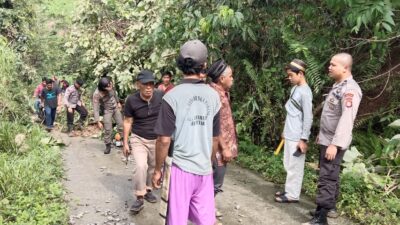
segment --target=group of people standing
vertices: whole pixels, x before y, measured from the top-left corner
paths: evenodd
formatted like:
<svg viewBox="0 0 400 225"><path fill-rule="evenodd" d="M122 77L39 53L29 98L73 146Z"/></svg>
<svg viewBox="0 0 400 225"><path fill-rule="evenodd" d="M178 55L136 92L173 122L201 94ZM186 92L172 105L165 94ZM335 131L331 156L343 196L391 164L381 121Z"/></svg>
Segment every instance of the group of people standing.
<svg viewBox="0 0 400 225"><path fill-rule="evenodd" d="M328 225L327 217L335 218L339 216L336 210L336 204L339 194L339 185L340 165L344 155L351 143L353 126L362 97L362 93L359 86L353 78L351 70L353 62L351 55L344 53L340 53L333 56L330 61L329 68L329 75L335 82L324 101L320 122L319 132L316 142L319 146L319 172L317 196L316 198L317 208L310 212L312 219L302 225ZM313 119L312 104L312 92L306 81L306 65L303 61L296 59L291 62L285 68L288 78L293 85L289 98L285 106L287 112L284 129L282 136L285 142L284 149L284 167L287 173L284 191L275 192L275 201L281 203L294 203L299 202L304 172L305 154L307 151L311 127Z"/></svg>
<svg viewBox="0 0 400 225"><path fill-rule="evenodd" d="M43 120L47 130L50 131L54 128L54 124L57 113L61 111L61 108L63 104L62 94L64 97L67 91L69 84L65 79L59 81L55 75L51 79L49 78L43 77L41 82L35 89L33 96L35 100L34 104L35 112L40 120Z"/></svg>
<svg viewBox="0 0 400 225"><path fill-rule="evenodd" d="M177 67L183 74L183 78L176 87L171 83L172 73L162 73L163 82L157 89L154 73L148 70L142 70L133 81L136 85L138 91L128 96L123 108L114 89L111 78L102 76L93 95L94 118L99 128L104 129L105 155L111 152L113 118L123 139L123 153L127 158L131 153L134 159L133 190L135 200L130 210L136 213L144 209L144 200L153 203L159 201L152 189L166 185L167 197L161 200L167 204L167 211L163 214L165 223L171 225L186 225L189 220L198 225L214 225L221 214L216 211L215 197L222 189L227 164L238 155L238 142L231 107L229 91L233 84L233 68L222 59L215 61L211 66L207 67L208 49L200 40L191 40L182 45L177 60ZM352 56L346 53L339 53L332 57L329 67L329 75L335 82L324 102L317 143L320 147L317 206L308 225L327 225L327 216L334 217L336 213L336 203L339 192L339 177L341 161L351 142L353 125L362 96L361 89L352 77ZM295 59L284 68L288 79L293 85L288 100L285 105L286 115L284 130L282 136L285 140L284 151L284 167L287 173L285 189L275 194L275 201L281 203L294 203L299 202L304 172L305 154L307 152L313 119L312 92L306 80L307 65L301 60ZM88 113L81 99L79 90L84 81L79 80L66 89L63 98L67 109L68 131L72 131L74 111L81 113L78 124L82 124ZM46 109L46 127L52 128L56 112L52 110L61 106L60 91L53 87L51 80L45 80L46 86L41 92L41 97ZM104 110L103 121L100 121L100 107ZM167 172L166 159L173 161Z"/></svg>
<svg viewBox="0 0 400 225"><path fill-rule="evenodd" d="M186 225L188 220L196 224L214 225L219 214L216 210L214 198L221 191L227 163L237 156L238 148L237 137L230 102L229 91L233 84L233 70L223 59L217 60L207 70L207 48L200 40L187 41L181 48L177 61L177 66L182 72L184 76L180 83L166 94L160 93L154 89L154 77L150 71L141 71L136 80L139 91L127 99L125 108L124 131L124 155L133 154L137 165L134 175L136 200L130 210L136 213L144 208L144 200L153 203L157 200L151 188L161 188L162 183L168 185L166 198L161 199L167 203L167 211L159 213L164 216L165 223L172 225ZM339 193L339 177L341 161L351 142L353 125L362 96L361 89L352 77L352 56L346 53L339 53L332 57L329 67L329 75L336 82L325 99L317 142L320 147L319 165L320 165L317 196L317 208L311 212L312 218L306 225L328 225L327 217L337 217L336 204ZM295 59L284 68L293 87L290 92L290 96L285 106L287 112L283 134L285 141L284 164L287 174L285 190L275 193L275 201L282 203L294 203L299 202L303 178L305 160L313 119L312 92L306 81L306 64L301 60ZM166 158L173 160L170 169L166 170ZM130 146L127 138L131 131ZM207 83L204 77L208 77L211 82ZM152 174L152 184L150 179Z"/></svg>

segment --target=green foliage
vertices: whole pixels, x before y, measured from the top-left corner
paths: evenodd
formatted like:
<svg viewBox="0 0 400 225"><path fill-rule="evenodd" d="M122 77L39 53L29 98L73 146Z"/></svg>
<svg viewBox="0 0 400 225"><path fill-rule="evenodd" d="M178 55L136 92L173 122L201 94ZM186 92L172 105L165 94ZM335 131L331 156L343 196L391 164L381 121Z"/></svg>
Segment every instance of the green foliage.
<svg viewBox="0 0 400 225"><path fill-rule="evenodd" d="M294 35L288 31L283 31L283 38L290 49L289 53L295 55L301 55L307 65L307 70L306 75L307 81L309 85L312 89L314 94L318 95L321 91L322 87L327 81L327 76L323 77L321 75L321 71L323 71L323 67L325 63L320 63L313 55L308 47L304 44L298 41L290 35Z"/></svg>
<svg viewBox="0 0 400 225"><path fill-rule="evenodd" d="M75 15L77 6L79 1L73 0L42 0L42 5L44 9L43 9L46 15L52 17L61 17L64 21L65 22L70 22Z"/></svg>
<svg viewBox="0 0 400 225"><path fill-rule="evenodd" d="M35 13L34 12L34 0L29 1L23 0L12 0L14 1L6 0L0 0L0 34L6 37L11 40L14 40L21 43L27 41L25 35L29 35L31 30L29 26L32 25Z"/></svg>
<svg viewBox="0 0 400 225"><path fill-rule="evenodd" d="M223 56L234 68L236 82L232 93L236 115L241 134L250 136L255 143L265 145L275 144L280 137L284 112L283 107L288 95L289 85L285 84L283 67L294 58L300 58L307 62L308 68L306 75L315 95L315 102L322 102L321 95L329 80L326 74L326 66L332 54L341 51L350 51L356 60L354 71L358 80L371 77L381 69L390 51L392 41L378 43L357 41L359 39L371 39L392 37L400 30L395 25L390 32L383 25L378 28L379 35L359 27L357 35L352 30L357 24L350 22L352 17L364 17L370 14L364 10L363 1L373 12L369 18L361 19L363 26L372 27L394 17L398 6L390 4L393 1L367 1L355 0L351 1L327 0L317 4L306 1L301 1L291 5L286 1L275 1L266 3L259 1L181 1L171 0L155 1L151 0L135 1L122 0L108 1L99 1L87 0L82 2L80 14L75 20L76 29L72 34L72 40L64 44L72 59L70 64L73 74L82 76L94 84L101 75L107 73L115 79L119 93L124 97L133 90L132 79L142 68L151 69L157 73L164 68L173 68L180 45L188 39L198 38L204 41L209 48L211 61ZM375 89L380 82L368 82L363 89ZM73 59L82 59L79 63Z"/></svg>
<svg viewBox="0 0 400 225"><path fill-rule="evenodd" d="M358 0L357 0L327 0L328 5L338 11L344 9L342 8L347 8L345 17L347 22L352 28L352 32L358 33L363 25L367 29L372 28L374 34L378 37L382 36L381 33L391 33L395 25L394 16L394 9L392 5L395 1Z"/></svg>
<svg viewBox="0 0 400 225"><path fill-rule="evenodd" d="M17 120L22 123L26 123L29 118L26 117L26 111L29 111L29 105L25 104L30 102L29 95L24 85L21 81L22 77L17 72L17 66L21 61L12 49L7 46L7 41L0 36L0 87L2 90L0 93L0 118L5 119L13 120Z"/></svg>
<svg viewBox="0 0 400 225"><path fill-rule="evenodd" d="M288 97L290 85L284 82L285 76L284 66L294 58L302 59L309 65L306 74L308 82L313 91L315 106L324 100L322 96L330 85L330 80L326 73L330 57L337 52L350 52L355 60L353 71L358 81L371 78L389 65L390 55L395 48L396 38L400 32L397 18L400 5L393 0L327 0L319 2L307 1L208 1L147 0L135 1L122 0L104 1L85 0L82 4L82 9L74 24L78 28L72 35L72 40L65 44L71 57L83 59L72 67L75 75L81 75L94 84L102 74L107 73L112 76L116 82L119 93L125 96L133 90L132 79L141 68L151 69L157 73L164 68L174 68L177 55L180 45L189 39L197 38L205 42L209 49L209 62L222 57L234 68L235 84L232 91L234 115L240 140L239 163L260 173L270 180L283 184L284 174L281 158L273 156L269 150L280 140L285 114L284 105ZM376 177L353 184L362 189L350 190L351 180L344 178L344 201L349 197L349 203L341 202L342 208L348 209L350 215L358 220L364 215L374 214L365 223L392 222L396 220L383 204L396 204L397 198L392 194L384 198L382 192L371 192L371 183ZM380 137L366 135L362 137L355 137L357 148L367 153L365 160L370 160L373 169L383 165L393 165L393 148L383 150L389 144ZM304 181L304 190L311 195L315 194L317 174L307 166ZM379 79L361 83L365 95L383 87L383 80ZM316 150L310 150L306 160L313 164L318 159ZM364 128L372 119L367 118L357 123L357 128ZM390 82L386 90L397 90L396 82ZM354 213L359 205L366 210L357 215ZM379 209L383 209L384 220L378 220ZM373 205L373 200L378 198L385 199ZM393 106L397 107L399 100L393 99ZM392 183L386 180L383 189ZM361 142L365 143L365 148L357 146ZM386 150L392 153L378 155ZM317 115L314 123L319 124Z"/></svg>
<svg viewBox="0 0 400 225"><path fill-rule="evenodd" d="M398 224L400 214L399 212L400 206L398 197L394 196L385 196L384 198L380 192L369 188L367 184L362 177L349 173L342 175L341 182L341 197L338 203L339 207L350 217L362 222L364 224L370 224L383 225Z"/></svg>
<svg viewBox="0 0 400 225"><path fill-rule="evenodd" d="M34 37L32 37L30 44L29 59L35 68L36 74L41 77L45 76L50 77L54 75L61 79L62 77L66 77L70 75L70 68L75 66L74 61L80 59L75 59L69 58L64 45L69 39L70 32L72 28L72 21L75 10L79 2L74 0L42 0L40 5L36 6L36 12L37 16L36 21L36 33Z"/></svg>
<svg viewBox="0 0 400 225"><path fill-rule="evenodd" d="M16 152L0 150L0 223L3 224L58 224L66 224L67 218L66 204L63 199L64 191L60 180L63 173L62 169L61 150L55 141L47 137L43 130L39 126L27 127L8 122L0 121L0 128L12 127L26 135L26 138L21 141L25 147L21 146ZM10 134L4 135L8 130L1 130L0 138L0 146L5 147L3 144L11 143L15 145L16 136ZM20 149L25 149L22 155Z"/></svg>
<svg viewBox="0 0 400 225"><path fill-rule="evenodd" d="M371 130L365 133L361 132L356 133L354 143L360 151L362 155L363 160L361 160L365 167L368 172L375 173L382 176L382 178L372 179L373 183L380 183L377 181L382 180L383 184L379 185L383 192L390 193L395 190L396 185L400 184L400 178L399 180L400 170L400 143L399 130L398 126L393 128L386 128L386 130L393 130L396 135L394 135L389 138L385 138L377 134ZM391 124L395 124L397 120ZM392 132L385 132L388 133L394 133Z"/></svg>
<svg viewBox="0 0 400 225"><path fill-rule="evenodd" d="M37 61L46 43L40 43L38 36L43 35L38 30L36 15L39 1L33 0L26 1L18 0L0 0L0 124L0 224L10 225L31 224L41 224L52 225L67 224L67 206L63 199L64 191L61 181L63 173L60 147L37 125L32 124L30 119L33 87L29 84L34 80L38 80L37 71L42 72L45 65Z"/></svg>
<svg viewBox="0 0 400 225"><path fill-rule="evenodd" d="M60 181L62 174L62 164L60 152L60 148L56 146L53 141L46 137L43 130L36 125L30 125L29 115L30 92L29 87L20 80L17 74L17 68L14 63L18 61L17 55L11 49L4 45L0 45L0 86L1 90L0 95L0 210L0 224L58 224L66 224L67 215L66 212L66 204L63 200L63 189Z"/></svg>
<svg viewBox="0 0 400 225"><path fill-rule="evenodd" d="M400 183L399 174L400 176L400 143L399 134L389 139L384 138L376 134L371 129L366 132L356 132L354 144L358 147L347 151L344 160L344 166L342 184L341 188L343 193L339 202L340 207L347 211L348 215L359 220L363 220L368 217L368 224L390 224L399 223L400 207L399 191L398 187ZM386 130L397 129L396 121L390 124L394 128L385 128ZM354 205L360 206L354 209ZM387 134L393 132L383 132Z"/></svg>
<svg viewBox="0 0 400 225"><path fill-rule="evenodd" d="M24 150L23 144L18 141L18 139L16 142L15 138L18 134L23 135L20 137L23 137L26 135L22 133L22 128L21 126L17 124L7 123L0 122L0 152L11 153L19 153Z"/></svg>
<svg viewBox="0 0 400 225"><path fill-rule="evenodd" d="M346 172L341 175L340 198L338 203L339 210L362 224L395 224L399 223L400 209L400 199L392 193L387 195L382 187L371 185L372 181L359 175L359 170L355 173ZM248 139L246 140L241 140L239 144L239 152L238 163L243 166L258 172L266 179L273 182L283 184L285 181L285 173L282 160L282 155L274 156L271 149L265 149L255 145ZM303 192L308 195L314 198L316 193L318 176L315 170L306 165L304 176L303 185ZM316 149L310 149L307 155L306 161L310 161L315 153Z"/></svg>
<svg viewBox="0 0 400 225"><path fill-rule="evenodd" d="M37 4L39 0L12 0L14 1L4 0L0 4L0 39L6 39L10 48L13 49L17 59L15 65L18 71L18 78L26 82L30 82L35 79L36 71L32 64L33 64L34 59L30 58L32 40L35 35L34 29L36 24L35 4Z"/></svg>

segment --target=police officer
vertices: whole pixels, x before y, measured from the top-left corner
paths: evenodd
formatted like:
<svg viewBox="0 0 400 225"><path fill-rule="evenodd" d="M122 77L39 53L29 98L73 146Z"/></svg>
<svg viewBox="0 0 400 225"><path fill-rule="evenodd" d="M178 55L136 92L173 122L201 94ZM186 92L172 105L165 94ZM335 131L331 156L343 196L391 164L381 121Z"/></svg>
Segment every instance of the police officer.
<svg viewBox="0 0 400 225"><path fill-rule="evenodd" d="M100 129L105 129L104 136L104 140L106 147L103 154L109 154L111 150L112 138L112 121L113 117L117 125L118 131L121 135L123 132L123 124L122 115L120 111L121 107L118 97L112 86L111 80L107 77L102 77L98 83L98 87L95 91L93 95L93 99L94 119ZM100 105L102 105L104 109L103 124L99 119L100 109Z"/></svg>
<svg viewBox="0 0 400 225"><path fill-rule="evenodd" d="M303 225L328 225L327 218L328 212L336 209L336 203L339 193L339 183L340 165L344 155L350 144L352 139L352 131L355 119L362 96L361 90L359 86L353 78L351 73L352 65L352 56L346 53L339 53L332 57L329 68L329 74L335 81L335 82L325 101L321 117L319 134L316 142L320 145L320 156L319 158L320 166L317 195L316 199L317 207L312 219L307 223L303 223Z"/></svg>

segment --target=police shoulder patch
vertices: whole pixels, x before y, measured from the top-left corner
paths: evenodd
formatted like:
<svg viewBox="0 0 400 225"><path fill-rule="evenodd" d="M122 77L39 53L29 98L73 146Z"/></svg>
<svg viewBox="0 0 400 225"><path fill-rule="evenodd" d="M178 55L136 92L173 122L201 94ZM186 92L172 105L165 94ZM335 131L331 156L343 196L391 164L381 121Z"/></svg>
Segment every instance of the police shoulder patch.
<svg viewBox="0 0 400 225"><path fill-rule="evenodd" d="M347 108L351 108L352 107L352 103L354 94L350 93L345 93L344 98L345 96L345 105Z"/></svg>
<svg viewBox="0 0 400 225"><path fill-rule="evenodd" d="M355 95L351 93L345 93L344 97L345 95L345 98L351 98Z"/></svg>

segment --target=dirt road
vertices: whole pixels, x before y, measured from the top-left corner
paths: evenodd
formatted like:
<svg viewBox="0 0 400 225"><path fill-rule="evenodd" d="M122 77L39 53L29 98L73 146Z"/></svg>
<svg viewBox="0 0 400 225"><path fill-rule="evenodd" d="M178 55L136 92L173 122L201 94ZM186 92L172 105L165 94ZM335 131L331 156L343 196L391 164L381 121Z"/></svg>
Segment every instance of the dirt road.
<svg viewBox="0 0 400 225"><path fill-rule="evenodd" d="M132 181L133 161L126 166L121 159L122 154L114 147L110 155L103 155L104 144L99 139L75 137L70 137L60 133L54 133L55 137L63 141L67 145L63 153L66 176L65 185L68 191L66 198L69 202L70 210L70 224L79 225L157 225L159 220L158 213L158 204L145 203L145 207L139 215L131 215L128 211L134 200L132 192ZM232 164L228 169L223 192L217 196L217 206L224 216L219 221L225 225L262 225L266 224L283 225L299 224L309 219L308 211L316 206L308 199L304 199L298 204L278 204L273 201L273 194L280 188L274 184L266 181L252 172ZM331 225L352 224L343 218L329 221Z"/></svg>

